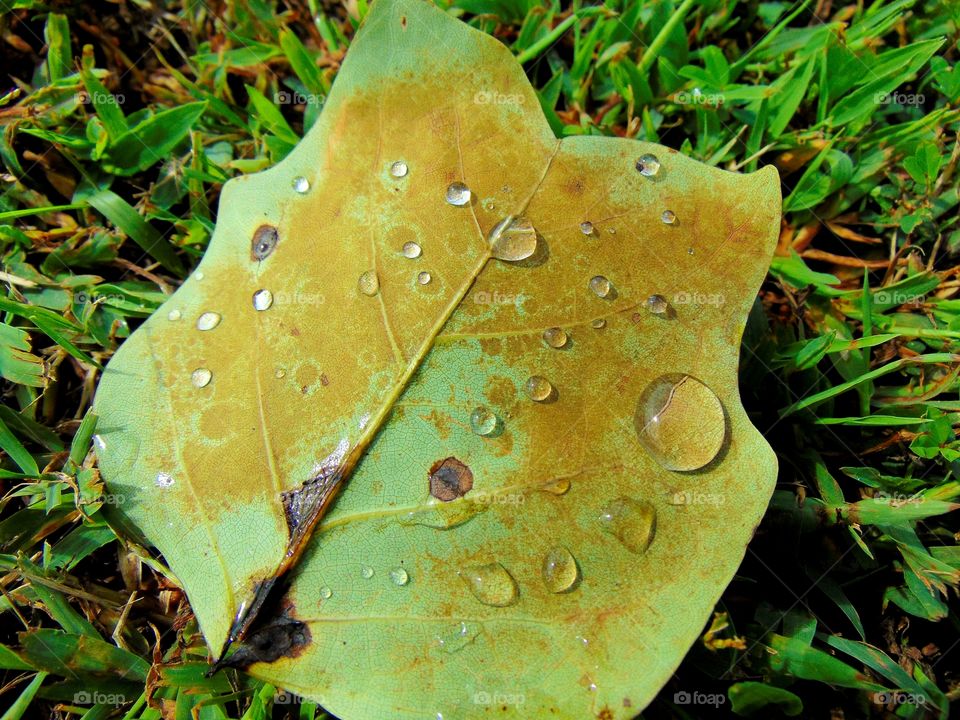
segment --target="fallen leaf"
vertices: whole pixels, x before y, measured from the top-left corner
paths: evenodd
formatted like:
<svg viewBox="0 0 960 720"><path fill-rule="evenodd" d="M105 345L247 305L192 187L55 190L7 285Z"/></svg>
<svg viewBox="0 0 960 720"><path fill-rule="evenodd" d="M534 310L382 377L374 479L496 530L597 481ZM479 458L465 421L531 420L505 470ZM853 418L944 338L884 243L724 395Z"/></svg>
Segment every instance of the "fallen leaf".
<svg viewBox="0 0 960 720"><path fill-rule="evenodd" d="M500 43L419 0L376 0L358 33L317 123L289 156L271 170L227 182L215 235L197 271L120 349L104 374L97 398L100 467L111 491L127 498L122 510L160 550L183 584L211 650L219 654L231 632L250 631L237 655L252 674L320 702L339 718L480 717L495 709L504 717L632 717L651 700L695 641L736 569L774 487L776 458L741 408L736 363L744 321L769 262L779 229L780 195L775 169L742 176L708 167L658 145L617 138L553 136L522 69Z"/></svg>

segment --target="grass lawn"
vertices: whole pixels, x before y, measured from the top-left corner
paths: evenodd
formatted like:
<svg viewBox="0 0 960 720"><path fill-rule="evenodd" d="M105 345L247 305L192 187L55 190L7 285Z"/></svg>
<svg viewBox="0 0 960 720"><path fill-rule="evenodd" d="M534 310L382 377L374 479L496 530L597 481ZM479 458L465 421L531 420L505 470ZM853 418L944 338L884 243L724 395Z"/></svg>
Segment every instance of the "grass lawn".
<svg viewBox="0 0 960 720"><path fill-rule="evenodd" d="M777 252L749 317L741 351L740 387L744 405L777 454L781 473L770 507L710 625L643 717L942 718L960 696L960 526L958 522L960 387L959 70L960 4L935 0L858 1L617 0L596 4L519 0L439 0L448 12L503 42L521 60L556 135L612 135L660 143L711 166L745 172L774 164L782 179L783 219ZM201 258L213 230L221 186L230 178L268 168L285 157L318 118L368 0L110 1L0 0L0 252L3 256L0 331L0 720L49 717L204 718L328 717L319 707L230 669L207 678L206 649L185 597L162 561L113 518L114 496L99 479L93 445L96 419L89 411L102 368L125 338L172 293Z"/></svg>

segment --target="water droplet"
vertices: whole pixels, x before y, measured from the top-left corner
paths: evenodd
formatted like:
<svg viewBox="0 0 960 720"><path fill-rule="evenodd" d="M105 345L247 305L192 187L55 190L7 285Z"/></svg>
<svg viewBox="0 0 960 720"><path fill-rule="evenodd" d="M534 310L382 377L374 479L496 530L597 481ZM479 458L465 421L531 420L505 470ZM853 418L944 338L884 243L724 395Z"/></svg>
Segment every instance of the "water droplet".
<svg viewBox="0 0 960 720"><path fill-rule="evenodd" d="M286 372L283 368L278 368L275 373L275 378L279 379L283 378L285 376Z"/></svg>
<svg viewBox="0 0 960 720"><path fill-rule="evenodd" d="M253 296L253 307L258 311L265 311L271 307L274 299L271 291L266 289L260 289Z"/></svg>
<svg viewBox="0 0 960 720"><path fill-rule="evenodd" d="M542 376L534 375L527 379L524 388L528 396L533 400L537 402L542 402L549 399L554 389L550 382Z"/></svg>
<svg viewBox="0 0 960 720"><path fill-rule="evenodd" d="M102 450L106 449L106 444L101 435L97 434L92 437L95 446L98 450Z"/></svg>
<svg viewBox="0 0 960 720"><path fill-rule="evenodd" d="M221 321L222 318L220 314L215 312L204 312L199 317L196 324L197 329L203 331L208 331L217 327Z"/></svg>
<svg viewBox="0 0 960 720"><path fill-rule="evenodd" d="M559 327L550 327L545 330L543 334L543 339L546 344L553 348L562 348L568 343L568 336L566 331Z"/></svg>
<svg viewBox="0 0 960 720"><path fill-rule="evenodd" d="M458 207L467 205L471 199L471 191L466 185L460 182L453 182L447 188L445 196L447 202L452 205Z"/></svg>
<svg viewBox="0 0 960 720"><path fill-rule="evenodd" d="M402 250L402 254L409 259L414 259L420 257L422 252L421 246L418 243L411 241L404 243Z"/></svg>
<svg viewBox="0 0 960 720"><path fill-rule="evenodd" d="M274 226L264 225L258 228L253 235L251 249L252 256L257 260L262 260L269 256L274 250L278 243L279 239L278 231Z"/></svg>
<svg viewBox="0 0 960 720"><path fill-rule="evenodd" d="M709 463L720 451L726 437L726 425L723 407L719 399L711 389L689 375L667 374L653 380L641 394L635 416L635 426L640 443L657 462L668 470L689 471L698 469Z"/></svg>
<svg viewBox="0 0 960 720"><path fill-rule="evenodd" d="M644 177L651 177L656 175L660 169L660 162L657 157L651 154L645 154L636 161L636 168Z"/></svg>
<svg viewBox="0 0 960 720"><path fill-rule="evenodd" d="M389 575L392 582L399 586L404 586L408 584L409 580L409 575L405 569L401 567L396 567L390 571Z"/></svg>
<svg viewBox="0 0 960 720"><path fill-rule="evenodd" d="M194 370L191 376L191 383L197 388L202 388L208 385L212 379L212 374L210 370L205 368L199 368Z"/></svg>
<svg viewBox="0 0 960 720"><path fill-rule="evenodd" d="M590 289L600 298L605 298L609 296L612 289L612 286L610 282L605 276L598 275L591 278L589 282Z"/></svg>
<svg viewBox="0 0 960 720"><path fill-rule="evenodd" d="M172 486L175 482L174 478L169 474L165 472L159 472L155 478L155 482L156 486L165 488Z"/></svg>
<svg viewBox="0 0 960 720"><path fill-rule="evenodd" d="M298 193L302 194L306 193L310 189L310 185L309 181L305 177L299 176L293 179L292 185L294 190Z"/></svg>
<svg viewBox="0 0 960 720"><path fill-rule="evenodd" d="M656 527L656 511L653 505L648 502L627 497L618 497L603 507L599 519L602 529L616 537L630 552L641 554L645 552L654 539Z"/></svg>
<svg viewBox="0 0 960 720"><path fill-rule="evenodd" d="M360 571L361 577L365 579L369 579L373 577L374 573L374 569L370 566L366 565L362 565Z"/></svg>
<svg viewBox="0 0 960 720"><path fill-rule="evenodd" d="M477 629L473 626L469 626L464 622L460 622L454 626L443 630L436 637L437 644L440 648L449 653L453 653L461 650L466 646L476 640L478 633Z"/></svg>
<svg viewBox="0 0 960 720"><path fill-rule="evenodd" d="M330 599L333 593L331 589L326 586L322 586L319 591L320 597L325 600Z"/></svg>
<svg viewBox="0 0 960 720"><path fill-rule="evenodd" d="M606 325L606 320L602 318L598 318L591 321L591 327L595 329L603 329Z"/></svg>
<svg viewBox="0 0 960 720"><path fill-rule="evenodd" d="M668 301L661 295L655 294L650 296L646 302L647 307L650 312L654 314L663 314L667 312L668 308Z"/></svg>
<svg viewBox="0 0 960 720"><path fill-rule="evenodd" d="M580 224L580 230L583 235L589 236L594 234L594 227L592 223L588 221L585 221Z"/></svg>
<svg viewBox="0 0 960 720"><path fill-rule="evenodd" d="M168 314L167 317L169 321L177 321L181 319L182 315L181 311L177 309L171 309Z"/></svg>
<svg viewBox="0 0 960 720"><path fill-rule="evenodd" d="M491 199L486 199L483 203L484 209L488 211L493 211L495 208L495 202Z"/></svg>
<svg viewBox="0 0 960 720"><path fill-rule="evenodd" d="M526 217L518 217L508 216L502 220L489 232L488 239L493 255L496 259L513 262L523 260L530 257L535 253L537 245L537 233L532 223Z"/></svg>
<svg viewBox="0 0 960 720"><path fill-rule="evenodd" d="M204 279L204 274L202 271L198 271L193 274L194 278L199 281Z"/></svg>
<svg viewBox="0 0 960 720"><path fill-rule="evenodd" d="M497 426L497 416L486 407L480 406L474 409L470 416L470 422L472 430L478 435L483 436L488 436L493 433Z"/></svg>
<svg viewBox="0 0 960 720"><path fill-rule="evenodd" d="M549 591L555 593L563 593L573 588L579 578L579 571L575 558L565 547L557 546L548 551L544 558L542 566L542 575L544 583Z"/></svg>
<svg viewBox="0 0 960 720"><path fill-rule="evenodd" d="M390 174L395 178L401 178L407 175L409 169L407 163L400 161L395 161L390 168Z"/></svg>
<svg viewBox="0 0 960 720"><path fill-rule="evenodd" d="M673 211L669 210L664 210L661 217L662 222L666 224L674 224L676 221L676 215Z"/></svg>
<svg viewBox="0 0 960 720"><path fill-rule="evenodd" d="M367 270L360 275L358 282L358 288L362 294L369 296L375 296L379 291L380 287L378 275L375 270Z"/></svg>
<svg viewBox="0 0 960 720"><path fill-rule="evenodd" d="M417 280L418 284L423 285L427 285L432 281L432 277L431 273L426 271L421 271L417 276Z"/></svg>
<svg viewBox="0 0 960 720"><path fill-rule="evenodd" d="M687 251L690 256L691 254L691 256L695 254L695 250L693 247L689 247Z"/></svg>
<svg viewBox="0 0 960 720"><path fill-rule="evenodd" d="M467 583L474 596L483 604L498 607L508 606L516 602L519 594L516 582L509 572L498 561L482 565L476 565L465 568L460 574Z"/></svg>
<svg viewBox="0 0 960 720"><path fill-rule="evenodd" d="M560 496L566 494L569 490L571 486L571 481L567 478L559 478L542 486L542 489L554 495Z"/></svg>

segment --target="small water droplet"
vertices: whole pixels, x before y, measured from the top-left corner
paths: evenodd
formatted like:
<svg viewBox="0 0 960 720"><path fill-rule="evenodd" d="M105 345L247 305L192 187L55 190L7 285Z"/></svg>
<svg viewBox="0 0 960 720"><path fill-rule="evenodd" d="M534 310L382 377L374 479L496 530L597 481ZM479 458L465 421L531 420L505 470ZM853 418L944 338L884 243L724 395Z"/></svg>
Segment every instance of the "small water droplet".
<svg viewBox="0 0 960 720"><path fill-rule="evenodd" d="M468 626L466 622L461 622L451 627L443 629L439 634L435 636L438 646L445 651L449 653L454 653L461 650L476 639L478 633L474 626Z"/></svg>
<svg viewBox="0 0 960 720"><path fill-rule="evenodd" d="M169 321L177 321L181 319L182 315L181 311L177 309L171 309L168 314L167 317Z"/></svg>
<svg viewBox="0 0 960 720"><path fill-rule="evenodd" d="M651 154L643 154L636 162L636 168L644 177L651 177L656 175L660 169L660 162L657 157Z"/></svg>
<svg viewBox="0 0 960 720"><path fill-rule="evenodd" d="M662 222L666 224L674 224L676 221L676 215L673 211L669 210L664 210L661 217Z"/></svg>
<svg viewBox="0 0 960 720"><path fill-rule="evenodd" d="M358 288L362 294L369 296L375 296L379 291L380 287L378 275L375 270L367 270L360 275L358 282Z"/></svg>
<svg viewBox="0 0 960 720"><path fill-rule="evenodd" d="M409 169L407 163L403 161L395 161L390 168L390 174L395 178L401 178L407 175Z"/></svg>
<svg viewBox="0 0 960 720"><path fill-rule="evenodd" d="M251 251L255 260L263 260L273 252L279 241L279 234L275 227L268 225L264 225L257 228L252 239Z"/></svg>
<svg viewBox="0 0 960 720"><path fill-rule="evenodd" d="M399 586L404 586L408 584L409 580L409 575L405 569L401 567L396 567L390 571L389 575L392 582Z"/></svg>
<svg viewBox="0 0 960 720"><path fill-rule="evenodd" d="M222 318L220 314L215 312L204 312L199 317L196 324L196 329L203 331L208 331L217 327L221 321Z"/></svg>
<svg viewBox="0 0 960 720"><path fill-rule="evenodd" d="M663 314L667 312L668 308L668 301L661 295L655 294L650 296L646 302L647 307L650 312L654 314Z"/></svg>
<svg viewBox="0 0 960 720"><path fill-rule="evenodd" d="M306 177L298 176L293 179L292 185L294 190L298 193L303 194L307 192L310 188L310 184Z"/></svg>
<svg viewBox="0 0 960 720"><path fill-rule="evenodd" d="M564 347L568 341L568 336L565 330L559 327L550 327L545 330L543 334L543 339L546 344L553 348L559 349Z"/></svg>
<svg viewBox="0 0 960 720"><path fill-rule="evenodd" d="M612 289L612 285L606 277L598 275L591 278L589 282L590 289L600 298L606 298L609 296Z"/></svg>
<svg viewBox="0 0 960 720"><path fill-rule="evenodd" d="M210 370L205 368L199 368L194 370L191 376L191 383L197 388L202 388L208 385L212 379L212 374Z"/></svg>
<svg viewBox="0 0 960 720"><path fill-rule="evenodd" d="M488 236L488 241L491 247L493 257L497 259L512 262L523 260L533 255L537 247L537 233L531 221L524 217L507 216L492 228Z"/></svg>
<svg viewBox="0 0 960 720"><path fill-rule="evenodd" d="M494 201L491 199L486 199L483 203L484 209L488 211L492 211L496 208Z"/></svg>
<svg viewBox="0 0 960 720"><path fill-rule="evenodd" d="M285 376L286 372L283 368L278 368L275 373L275 378L279 379L283 378Z"/></svg>
<svg viewBox="0 0 960 720"><path fill-rule="evenodd" d="M726 422L723 408L719 399L711 389L689 375L667 374L652 381L642 393L637 408L634 421L640 443L657 462L668 470L689 471L701 468L714 459L719 452L726 438Z"/></svg>
<svg viewBox="0 0 960 720"><path fill-rule="evenodd" d="M567 478L559 478L542 486L542 489L554 495L560 496L566 494L569 490L571 486L571 481Z"/></svg>
<svg viewBox="0 0 960 720"><path fill-rule="evenodd" d="M524 388L528 396L533 400L537 402L542 402L550 398L553 391L553 386L544 376L534 375L527 379Z"/></svg>
<svg viewBox="0 0 960 720"><path fill-rule="evenodd" d="M319 591L320 597L325 600L330 599L333 593L331 589L326 586L322 586Z"/></svg>
<svg viewBox="0 0 960 720"><path fill-rule="evenodd" d="M366 565L362 565L360 571L361 577L365 579L369 579L373 577L374 573L374 569L370 566Z"/></svg>
<svg viewBox="0 0 960 720"><path fill-rule="evenodd" d="M164 488L172 486L175 482L174 478L169 474L165 472L159 472L155 479L155 483L158 487L162 487Z"/></svg>
<svg viewBox="0 0 960 720"><path fill-rule="evenodd" d="M402 254L409 259L414 259L420 257L422 253L421 247L418 243L411 241L404 243L402 250Z"/></svg>
<svg viewBox="0 0 960 720"><path fill-rule="evenodd" d="M499 561L486 564L470 566L461 571L461 577L465 580L474 596L482 603L490 606L501 607L509 606L517 601L519 593L516 581Z"/></svg>
<svg viewBox="0 0 960 720"><path fill-rule="evenodd" d="M579 578L579 570L575 558L565 547L557 546L548 551L544 558L542 566L542 575L544 583L549 591L555 593L563 593L573 588Z"/></svg>
<svg viewBox="0 0 960 720"><path fill-rule="evenodd" d="M641 554L645 552L654 539L656 528L656 511L652 503L627 497L618 497L604 506L599 517L602 529L617 538L626 549L636 554Z"/></svg>
<svg viewBox="0 0 960 720"><path fill-rule="evenodd" d="M453 182L447 188L445 196L447 202L451 205L460 207L468 204L471 199L471 191L466 185L460 182Z"/></svg>
<svg viewBox="0 0 960 720"><path fill-rule="evenodd" d="M417 280L418 284L423 285L429 284L432 280L432 276L430 272L426 271L421 271L417 276Z"/></svg>
<svg viewBox="0 0 960 720"><path fill-rule="evenodd" d="M478 406L472 412L470 416L470 422L472 430L478 435L483 436L488 436L493 433L497 426L497 418L495 414L487 408L483 406Z"/></svg>
<svg viewBox="0 0 960 720"><path fill-rule="evenodd" d="M602 318L598 318L591 321L591 327L595 329L603 329L606 325L606 320Z"/></svg>
<svg viewBox="0 0 960 720"><path fill-rule="evenodd" d="M274 299L271 291L267 289L260 289L253 296L253 307L258 311L265 311L271 307Z"/></svg>
<svg viewBox="0 0 960 720"><path fill-rule="evenodd" d="M204 279L204 274L202 271L198 271L193 274L194 278L199 281Z"/></svg>
<svg viewBox="0 0 960 720"><path fill-rule="evenodd" d="M594 234L594 227L592 223L588 221L585 221L580 224L580 230L583 235L589 236Z"/></svg>
<svg viewBox="0 0 960 720"><path fill-rule="evenodd" d="M106 444L101 435L97 434L92 437L95 446L98 450L102 450L106 449Z"/></svg>
<svg viewBox="0 0 960 720"><path fill-rule="evenodd" d="M689 247L687 251L688 254L691 255L691 256L695 254L695 250L693 247Z"/></svg>

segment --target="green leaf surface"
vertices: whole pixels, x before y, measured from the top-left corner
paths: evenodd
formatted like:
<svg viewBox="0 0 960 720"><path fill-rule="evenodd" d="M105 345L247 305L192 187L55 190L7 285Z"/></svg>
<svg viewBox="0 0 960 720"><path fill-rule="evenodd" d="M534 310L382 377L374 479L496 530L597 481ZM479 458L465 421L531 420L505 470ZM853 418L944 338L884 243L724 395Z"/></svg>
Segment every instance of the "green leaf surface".
<svg viewBox="0 0 960 720"><path fill-rule="evenodd" d="M231 632L249 630L248 640L229 659L262 679L317 701L339 718L485 717L495 706L502 717L632 717L652 699L694 642L739 563L774 487L776 459L741 407L736 372L741 333L776 240L780 214L779 182L772 168L744 176L708 167L661 146L618 138L555 137L522 70L502 44L418 0L377 0L363 23L315 126L279 166L225 184L216 230L197 272L117 351L96 395L100 466L111 492L126 498L120 509L154 542L184 585L212 653L218 656ZM266 588L281 575L280 611L257 613ZM659 171L645 177L636 167L644 154L658 157Z"/></svg>

